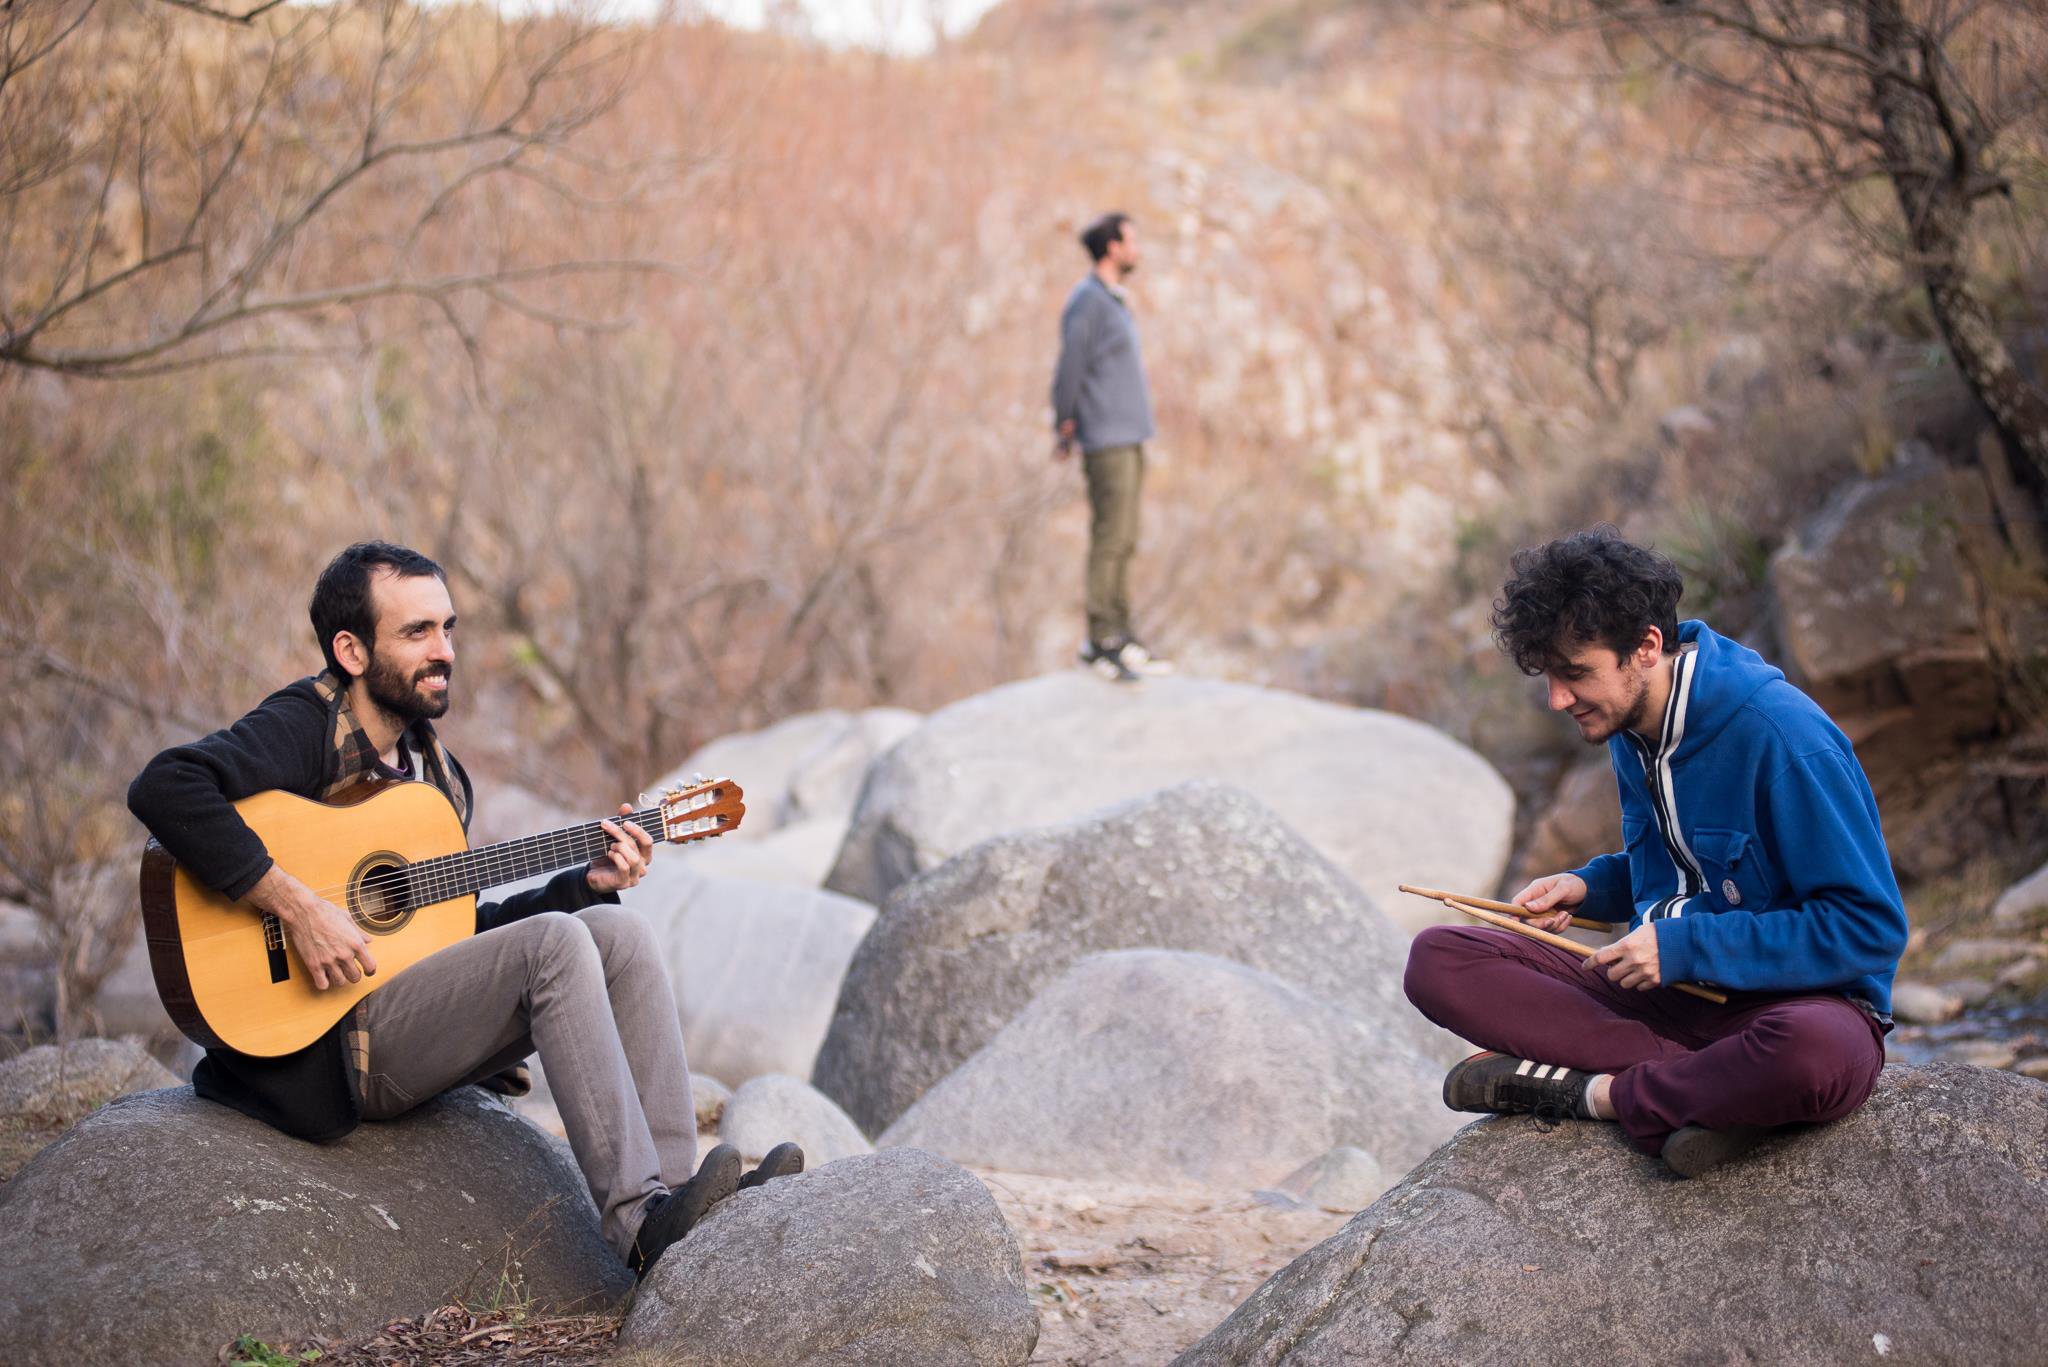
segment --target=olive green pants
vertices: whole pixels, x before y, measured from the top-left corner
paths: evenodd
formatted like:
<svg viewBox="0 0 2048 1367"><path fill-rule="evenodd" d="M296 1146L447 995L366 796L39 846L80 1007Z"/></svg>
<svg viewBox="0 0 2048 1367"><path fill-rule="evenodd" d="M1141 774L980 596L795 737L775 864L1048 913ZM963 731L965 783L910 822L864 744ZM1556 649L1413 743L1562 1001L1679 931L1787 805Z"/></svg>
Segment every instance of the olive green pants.
<svg viewBox="0 0 2048 1367"><path fill-rule="evenodd" d="M1090 641L1104 643L1128 638L1131 634L1128 571L1138 542L1139 504L1144 468L1143 445L1131 444L1088 452L1083 457L1092 514L1090 543L1086 569L1085 606Z"/></svg>

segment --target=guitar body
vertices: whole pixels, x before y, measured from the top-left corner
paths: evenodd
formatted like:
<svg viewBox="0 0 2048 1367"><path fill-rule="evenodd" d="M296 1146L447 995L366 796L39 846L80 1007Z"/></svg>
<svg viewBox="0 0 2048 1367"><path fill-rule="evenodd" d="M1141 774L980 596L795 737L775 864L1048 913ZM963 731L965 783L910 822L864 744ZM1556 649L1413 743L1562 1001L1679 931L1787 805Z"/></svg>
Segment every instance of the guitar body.
<svg viewBox="0 0 2048 1367"><path fill-rule="evenodd" d="M439 790L423 781L376 784L349 805L331 805L273 790L233 804L279 866L350 914L369 939L377 975L316 990L303 963L270 919L245 902L229 901L197 881L152 840L145 854L141 877L141 901L151 964L160 995L175 1024L196 1043L264 1057L286 1054L315 1042L361 999L417 961L474 933L476 897L469 893L412 909L390 895L406 865L469 848L456 809Z"/></svg>
<svg viewBox="0 0 2048 1367"><path fill-rule="evenodd" d="M583 864L610 850L614 838L600 821L470 850L460 819L448 799L429 783L368 777L326 804L279 791L260 793L232 804L279 866L348 914L368 938L378 973L318 991L275 917L219 895L193 878L153 839L143 854L140 889L147 945L159 994L174 1023L194 1042L259 1057L286 1055L316 1041L363 998L422 959L475 933L476 891ZM721 777L670 790L653 807L605 821L636 826L651 839L679 844L715 838L737 828L746 811L741 787Z"/></svg>

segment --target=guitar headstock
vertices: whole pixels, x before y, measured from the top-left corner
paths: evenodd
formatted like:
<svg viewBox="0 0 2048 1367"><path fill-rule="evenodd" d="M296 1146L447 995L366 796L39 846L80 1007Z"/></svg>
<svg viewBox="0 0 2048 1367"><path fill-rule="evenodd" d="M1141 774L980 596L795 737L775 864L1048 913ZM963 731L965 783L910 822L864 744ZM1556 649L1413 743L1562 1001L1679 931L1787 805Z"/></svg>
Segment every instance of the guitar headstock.
<svg viewBox="0 0 2048 1367"><path fill-rule="evenodd" d="M745 812L742 788L730 779L700 779L686 787L665 791L658 804L664 839L677 844L719 836L737 828Z"/></svg>

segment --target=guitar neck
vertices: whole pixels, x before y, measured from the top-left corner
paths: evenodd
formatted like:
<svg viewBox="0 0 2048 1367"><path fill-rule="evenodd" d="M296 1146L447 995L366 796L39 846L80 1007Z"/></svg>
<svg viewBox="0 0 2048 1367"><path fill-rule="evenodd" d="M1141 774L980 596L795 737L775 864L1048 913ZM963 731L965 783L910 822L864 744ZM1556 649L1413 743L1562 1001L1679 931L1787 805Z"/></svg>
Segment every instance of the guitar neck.
<svg viewBox="0 0 2048 1367"><path fill-rule="evenodd" d="M593 821L551 832L498 843L410 864L406 870L412 886L414 904L423 906L586 863L603 854L613 842L600 823ZM639 827L659 842L665 838L661 808L651 808L607 820Z"/></svg>

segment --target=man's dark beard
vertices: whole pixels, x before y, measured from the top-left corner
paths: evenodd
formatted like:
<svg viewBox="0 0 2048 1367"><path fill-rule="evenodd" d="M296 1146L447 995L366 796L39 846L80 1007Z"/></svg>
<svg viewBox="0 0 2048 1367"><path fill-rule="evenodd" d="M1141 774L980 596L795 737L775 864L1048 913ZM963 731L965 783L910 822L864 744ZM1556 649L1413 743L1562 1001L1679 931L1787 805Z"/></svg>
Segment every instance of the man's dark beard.
<svg viewBox="0 0 2048 1367"><path fill-rule="evenodd" d="M408 681L398 670L379 660L373 648L370 667L365 677L369 697L379 707L405 724L424 719L437 719L447 712L452 696L452 669L447 666L431 666ZM451 687L437 696L422 696L416 686L419 680L437 674L449 677Z"/></svg>
<svg viewBox="0 0 2048 1367"><path fill-rule="evenodd" d="M1623 729L1640 732L1647 717L1648 709L1649 678L1646 674L1638 680L1638 687L1628 712L1622 723Z"/></svg>

